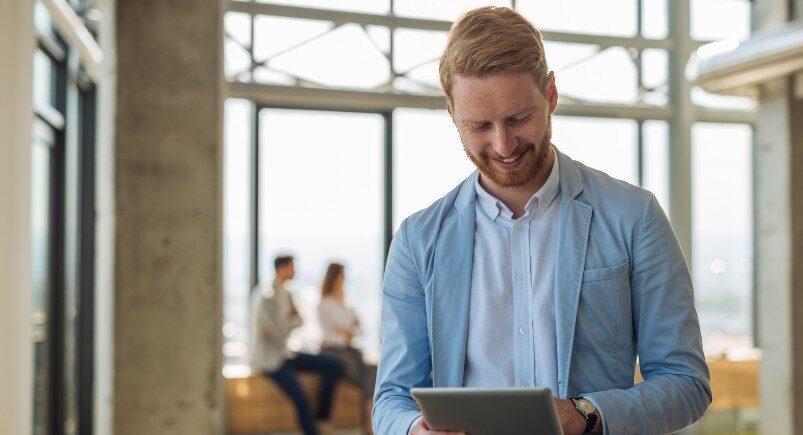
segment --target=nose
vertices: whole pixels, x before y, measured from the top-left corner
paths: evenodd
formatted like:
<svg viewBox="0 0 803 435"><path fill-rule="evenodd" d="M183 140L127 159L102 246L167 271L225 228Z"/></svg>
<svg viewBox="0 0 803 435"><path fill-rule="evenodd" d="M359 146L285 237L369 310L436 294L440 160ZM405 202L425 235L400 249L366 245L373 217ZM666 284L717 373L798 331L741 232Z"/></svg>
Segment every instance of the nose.
<svg viewBox="0 0 803 435"><path fill-rule="evenodd" d="M514 136L507 126L500 127L496 127L492 141L492 147L495 152L504 158L511 157L517 146Z"/></svg>

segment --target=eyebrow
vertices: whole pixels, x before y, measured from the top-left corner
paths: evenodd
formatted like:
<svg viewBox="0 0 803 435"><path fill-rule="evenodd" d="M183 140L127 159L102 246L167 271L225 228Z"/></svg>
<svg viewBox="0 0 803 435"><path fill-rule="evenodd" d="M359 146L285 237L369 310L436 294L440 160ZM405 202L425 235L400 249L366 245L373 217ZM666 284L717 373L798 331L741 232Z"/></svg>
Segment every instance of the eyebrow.
<svg viewBox="0 0 803 435"><path fill-rule="evenodd" d="M525 108L505 118L510 118L536 111L539 106L533 105ZM488 121L475 120L467 118L463 118L460 122L464 125L484 123Z"/></svg>

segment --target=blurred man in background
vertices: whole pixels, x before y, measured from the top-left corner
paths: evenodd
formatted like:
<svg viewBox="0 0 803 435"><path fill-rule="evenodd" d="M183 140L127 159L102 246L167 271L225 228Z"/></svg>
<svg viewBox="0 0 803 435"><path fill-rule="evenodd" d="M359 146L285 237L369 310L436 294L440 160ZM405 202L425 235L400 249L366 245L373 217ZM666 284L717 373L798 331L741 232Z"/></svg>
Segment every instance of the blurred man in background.
<svg viewBox="0 0 803 435"><path fill-rule="evenodd" d="M333 427L329 420L333 396L337 382L343 371L342 364L336 359L328 356L292 352L287 347L287 340L292 330L302 325L302 320L294 304L290 293L285 284L295 276L293 256L282 255L275 258L275 278L270 288L257 287L254 292L252 304L252 340L251 363L253 373L263 373L273 379L291 399L296 409L298 422L305 434L312 435L332 433ZM317 418L317 425L308 401L299 383L297 371L312 371L320 374L320 383Z"/></svg>

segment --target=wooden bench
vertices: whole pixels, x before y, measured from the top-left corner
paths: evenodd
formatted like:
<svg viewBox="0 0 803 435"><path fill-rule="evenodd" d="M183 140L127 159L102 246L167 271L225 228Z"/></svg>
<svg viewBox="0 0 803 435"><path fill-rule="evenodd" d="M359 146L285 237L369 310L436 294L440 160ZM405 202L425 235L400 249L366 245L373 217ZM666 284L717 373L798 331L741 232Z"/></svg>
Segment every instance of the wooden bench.
<svg viewBox="0 0 803 435"><path fill-rule="evenodd" d="M709 412L754 409L759 407L758 388L758 380L759 360L753 360L735 361L723 359L707 360L710 372L713 400L709 408ZM641 382L642 378L640 373L637 369L636 382Z"/></svg>
<svg viewBox="0 0 803 435"><path fill-rule="evenodd" d="M238 435L298 430L295 414L295 408L278 386L266 377L252 376L226 379L227 407L228 414L227 429L229 434ZM711 373L711 383L714 399L708 411L728 411L758 408L758 360L739 361L719 360L708 360ZM334 397L332 420L337 428L359 428L361 416L361 397L359 389L345 382L340 382ZM317 379L315 375L307 373L300 373L300 380L313 408L317 406ZM641 382L641 374L637 371L636 382Z"/></svg>
<svg viewBox="0 0 803 435"><path fill-rule="evenodd" d="M226 378L227 412L227 432L232 435L241 434L256 434L269 432L298 431L295 408L283 391L269 378L262 376ZM332 422L337 429L360 428L362 403L360 389L341 380L336 389L332 410ZM318 379L315 374L300 372L299 376L302 387L313 409L317 409L317 395Z"/></svg>

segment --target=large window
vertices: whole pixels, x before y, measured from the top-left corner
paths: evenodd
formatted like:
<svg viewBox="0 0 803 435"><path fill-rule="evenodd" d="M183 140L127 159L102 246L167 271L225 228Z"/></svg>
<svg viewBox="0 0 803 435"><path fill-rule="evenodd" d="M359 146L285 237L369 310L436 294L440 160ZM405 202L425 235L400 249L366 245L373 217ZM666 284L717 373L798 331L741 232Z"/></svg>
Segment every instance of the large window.
<svg viewBox="0 0 803 435"><path fill-rule="evenodd" d="M288 341L292 349L316 350L321 336L317 322L316 309L320 296L320 284L329 261L342 262L346 268L346 299L356 310L361 320L363 332L363 347L370 357L376 358L378 343L378 315L383 245L383 199L382 166L384 146L384 117L378 114L308 111L277 109L262 109L259 113L259 185L259 280L269 285L273 278L273 258L280 253L289 253L295 256L296 276L291 285L291 290L305 325L295 330Z"/></svg>
<svg viewBox="0 0 803 435"><path fill-rule="evenodd" d="M738 349L752 346L753 232L752 215L752 131L749 125L729 124L697 123L692 130L693 148L693 276L702 332L707 354L714 356L726 354L730 349Z"/></svg>
<svg viewBox="0 0 803 435"><path fill-rule="evenodd" d="M602 4L590 0L544 3L531 0L481 1L310 2L305 0L282 0L276 2L306 9L275 8L271 3L246 8L234 3L226 17L226 73L233 89L254 101L244 102L237 134L243 136L237 160L240 169L230 170L242 179L226 182L250 193L227 191L243 208L243 223L236 224L240 246L230 251L242 268L236 285L227 283L227 301L237 299L237 320L227 321L226 332L245 331L247 288L256 281L255 263L260 281L272 279L272 255L286 251L297 255L299 275L293 287L297 303L312 306L317 302L317 287L327 260L338 259L348 263L350 291L366 324L376 325L383 256L392 234L405 218L443 196L475 169L465 155L441 95L437 68L451 22L467 9L488 4L514 6L543 31L550 70L554 70L561 99L553 123L553 141L561 151L591 167L651 191L671 218L673 192L689 176L694 184L690 197L674 196L675 213L687 213L693 222L690 234L679 234L681 241L692 240L689 252L706 350L716 354L724 348L751 346L752 267L751 226L722 223L736 214L748 219L750 193L741 188L738 201L719 206L701 199L718 194L726 185L718 174L737 152L741 159L728 168L734 180L750 180L751 168L744 160L750 110L756 106L752 99L707 94L695 86L682 98L692 116L677 113L670 76L672 62L686 62L671 50L673 41L698 42L726 38L744 39L749 33L749 3L745 0L690 0L690 26L686 35L673 35L669 17L678 10L672 0L619 0ZM292 346L307 347L318 338L312 313L309 324L294 336ZM683 137L692 137L691 159L686 163L677 159L685 155ZM363 343L369 354L377 351L375 334ZM244 355L245 338L232 348ZM242 232L243 227L258 228L259 236ZM248 173L257 166L259 183ZM739 286L729 282L738 269ZM258 213L253 213L253 199L259 202ZM257 105L282 109L263 108L255 115ZM726 297L731 305L716 303Z"/></svg>
<svg viewBox="0 0 803 435"><path fill-rule="evenodd" d="M224 114L223 191L223 268L222 272L224 287L224 347L223 351L227 367L231 368L245 363L248 353L249 299L250 289L255 283L255 269L251 255L254 237L252 233L253 211L252 182L253 169L252 148L252 114L253 106L249 101L230 99L225 104Z"/></svg>
<svg viewBox="0 0 803 435"><path fill-rule="evenodd" d="M475 169L463 150L457 131L446 110L406 109L402 108L394 111L394 168L393 172L394 176L394 231L407 216L428 206L454 188Z"/></svg>
<svg viewBox="0 0 803 435"><path fill-rule="evenodd" d="M638 184L638 169L637 123L633 120L571 117L553 117L553 141L560 150L576 160L607 173L613 177L626 181L632 184Z"/></svg>

